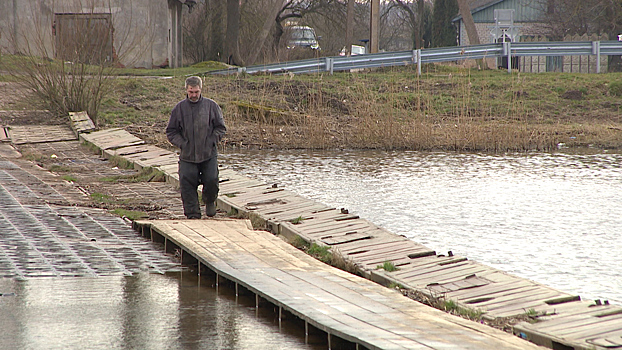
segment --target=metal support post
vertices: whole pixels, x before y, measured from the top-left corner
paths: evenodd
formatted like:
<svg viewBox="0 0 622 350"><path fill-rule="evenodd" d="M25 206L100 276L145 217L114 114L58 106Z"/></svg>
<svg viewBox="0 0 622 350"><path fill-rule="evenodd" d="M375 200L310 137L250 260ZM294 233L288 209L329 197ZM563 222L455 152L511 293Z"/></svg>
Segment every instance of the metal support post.
<svg viewBox="0 0 622 350"><path fill-rule="evenodd" d="M305 344L308 344L309 330L308 320L307 322L305 319Z"/></svg>
<svg viewBox="0 0 622 350"><path fill-rule="evenodd" d="M412 60L413 64L417 64L418 68L418 74L420 77L421 73L421 49L417 49L412 51Z"/></svg>
<svg viewBox="0 0 622 350"><path fill-rule="evenodd" d="M329 72L330 72L331 75L333 75L333 58L329 57L326 57L325 60L325 70Z"/></svg>
<svg viewBox="0 0 622 350"><path fill-rule="evenodd" d="M600 45L600 41L593 41L592 44L592 55L596 55L596 73L600 73L601 68Z"/></svg>
<svg viewBox="0 0 622 350"><path fill-rule="evenodd" d="M508 73L511 73L511 42L505 42L504 40L503 45L503 56L506 56L507 58L507 67Z"/></svg>
<svg viewBox="0 0 622 350"><path fill-rule="evenodd" d="M418 71L418 75L421 76L422 72L421 52L421 49L417 49L417 59Z"/></svg>

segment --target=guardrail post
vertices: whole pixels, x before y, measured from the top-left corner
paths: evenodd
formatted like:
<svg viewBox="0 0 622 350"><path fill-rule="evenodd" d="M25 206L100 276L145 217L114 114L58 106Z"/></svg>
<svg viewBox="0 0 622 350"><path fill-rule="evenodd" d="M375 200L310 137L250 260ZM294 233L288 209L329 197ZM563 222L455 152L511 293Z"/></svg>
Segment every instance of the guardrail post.
<svg viewBox="0 0 622 350"><path fill-rule="evenodd" d="M592 44L592 55L596 55L597 60L596 61L596 73L600 73L600 41L593 41Z"/></svg>
<svg viewBox="0 0 622 350"><path fill-rule="evenodd" d="M238 70L238 74L241 74L246 72L246 67L238 67L237 72Z"/></svg>
<svg viewBox="0 0 622 350"><path fill-rule="evenodd" d="M325 60L325 70L330 72L331 75L333 75L333 58L329 57L326 57Z"/></svg>
<svg viewBox="0 0 622 350"><path fill-rule="evenodd" d="M511 73L511 68L512 64L511 59L512 59L511 54L511 43L510 41L506 42L504 40L503 45L503 55L506 56L507 56L507 67L508 73L512 74Z"/></svg>
<svg viewBox="0 0 622 350"><path fill-rule="evenodd" d="M412 55L413 55L412 60L413 60L413 64L417 64L418 74L420 77L422 73L421 53L421 49L416 49L418 50L413 50Z"/></svg>

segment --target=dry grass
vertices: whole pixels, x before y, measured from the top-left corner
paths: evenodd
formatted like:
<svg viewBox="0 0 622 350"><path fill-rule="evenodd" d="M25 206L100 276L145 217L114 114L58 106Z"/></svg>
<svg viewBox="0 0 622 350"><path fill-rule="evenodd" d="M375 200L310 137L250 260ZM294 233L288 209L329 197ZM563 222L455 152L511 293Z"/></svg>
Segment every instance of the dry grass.
<svg viewBox="0 0 622 350"><path fill-rule="evenodd" d="M379 148L383 149L507 151L552 150L563 144L567 146L592 146L602 148L619 148L622 144L621 101L608 89L622 79L621 74L591 75L569 74L509 74L499 71L473 72L465 69L436 67L421 78L408 68L353 74L343 73L332 76L313 75L297 77L281 76L262 76L207 79L220 87L216 97L226 106L243 101L247 109L228 108L227 120L233 127L230 143L241 140L242 145L284 148ZM256 110L278 110L278 118L256 118ZM253 133L258 137L246 140L235 132L238 127L246 134Z"/></svg>
<svg viewBox="0 0 622 350"><path fill-rule="evenodd" d="M387 68L355 73L318 74L294 76L278 75L205 76L204 95L217 101L223 109L228 129L224 142L229 147L330 149L351 148L405 149L411 150L506 151L554 150L563 144L568 147L592 146L597 148L622 149L622 102L619 97L622 73L596 74L547 73L536 74L516 73L510 75L503 71L474 71L467 68L429 65L419 77L413 67ZM185 97L183 87L184 75L168 79L137 77L121 77L114 79L111 92L103 98L99 113L100 127L123 127L150 143L163 147L170 147L163 132L173 105Z"/></svg>

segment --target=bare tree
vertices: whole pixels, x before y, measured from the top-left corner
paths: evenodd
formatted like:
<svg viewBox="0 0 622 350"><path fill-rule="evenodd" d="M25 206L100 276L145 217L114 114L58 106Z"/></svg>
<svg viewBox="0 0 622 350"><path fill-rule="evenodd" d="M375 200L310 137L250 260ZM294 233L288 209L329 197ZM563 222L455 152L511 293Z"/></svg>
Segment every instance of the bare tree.
<svg viewBox="0 0 622 350"><path fill-rule="evenodd" d="M257 35L252 46L254 49L250 53L247 64L253 64L257 59L262 49L271 30L274 26L274 20L282 9L286 4L286 0L274 0L267 4L268 6L266 13L267 15L261 29Z"/></svg>
<svg viewBox="0 0 622 350"><path fill-rule="evenodd" d="M548 31L548 36L555 40L562 40L565 35L600 34L608 34L610 38L622 32L622 2L617 0L539 0L534 4L543 14L541 19Z"/></svg>
<svg viewBox="0 0 622 350"><path fill-rule="evenodd" d="M461 16L466 29L470 44L471 45L479 45L480 43L479 37L475 25L470 8L468 0L458 0L459 12ZM480 69L486 69L487 67L485 64L483 59L477 59L477 64Z"/></svg>
<svg viewBox="0 0 622 350"><path fill-rule="evenodd" d="M347 6L346 25L345 48L345 53L348 57L351 55L353 40L354 12L354 8L355 0L347 0Z"/></svg>
<svg viewBox="0 0 622 350"><path fill-rule="evenodd" d="M601 34L607 34L610 39L616 40L618 35L622 33L622 1L616 0L538 0L534 3L543 14L541 21L549 37L554 40L563 40L566 35ZM609 56L609 70L622 70L622 61L620 56Z"/></svg>
<svg viewBox="0 0 622 350"><path fill-rule="evenodd" d="M468 0L458 0L459 12L461 16L466 29L470 44L473 45L479 45L480 43L479 37L475 25L471 12Z"/></svg>
<svg viewBox="0 0 622 350"><path fill-rule="evenodd" d="M425 46L423 40L426 15L425 14L425 4L424 0L417 0L414 2L406 2L403 0L393 0L397 6L406 12L410 20L410 25L412 29L412 36L414 40L414 48L417 49L423 48Z"/></svg>
<svg viewBox="0 0 622 350"><path fill-rule="evenodd" d="M241 66L245 65L243 58L241 57L239 44L240 22L240 4L239 0L227 0L227 19L226 42L225 54L226 52L227 63L240 65Z"/></svg>
<svg viewBox="0 0 622 350"><path fill-rule="evenodd" d="M225 46L225 30L226 26L225 17L226 8L221 0L205 0L205 2L198 3L193 11L186 16L183 29L184 33L184 56L191 62L198 62L210 60L222 60L223 52L227 52Z"/></svg>

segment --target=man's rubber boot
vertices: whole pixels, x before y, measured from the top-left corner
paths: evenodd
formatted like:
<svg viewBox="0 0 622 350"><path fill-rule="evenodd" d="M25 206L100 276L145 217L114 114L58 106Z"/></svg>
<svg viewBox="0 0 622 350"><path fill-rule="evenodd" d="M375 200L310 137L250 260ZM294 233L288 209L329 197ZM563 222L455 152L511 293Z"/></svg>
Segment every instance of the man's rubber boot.
<svg viewBox="0 0 622 350"><path fill-rule="evenodd" d="M210 203L206 203L206 211L205 209L206 216L211 217L215 216L216 214L216 206L214 202L208 202Z"/></svg>

